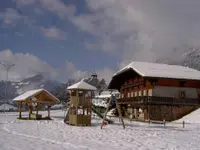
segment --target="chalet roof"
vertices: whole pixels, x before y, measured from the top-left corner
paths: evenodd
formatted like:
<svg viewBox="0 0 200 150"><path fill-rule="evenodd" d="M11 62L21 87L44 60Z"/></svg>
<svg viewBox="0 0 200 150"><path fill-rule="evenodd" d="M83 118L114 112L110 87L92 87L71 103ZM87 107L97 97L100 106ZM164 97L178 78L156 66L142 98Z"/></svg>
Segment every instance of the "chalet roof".
<svg viewBox="0 0 200 150"><path fill-rule="evenodd" d="M81 81L68 87L67 89L70 90L76 89L85 90L90 90L94 91L97 90L96 87L93 86L85 82L83 81L85 80L81 80Z"/></svg>
<svg viewBox="0 0 200 150"><path fill-rule="evenodd" d="M186 67L175 65L160 64L156 63L142 62L132 62L127 66L115 73L114 76L118 76L117 75L122 73L130 69L132 69L136 72L143 77L151 77L166 78L179 79L200 80L200 71L198 71L194 69Z"/></svg>
<svg viewBox="0 0 200 150"><path fill-rule="evenodd" d="M44 89L34 89L36 90L31 90L24 93L20 95L13 99L13 101L17 101L15 102L21 101L25 101L32 97L34 97L40 94L40 93L44 93L48 95L51 99L52 100L56 102L56 103L60 102L59 99L58 99L53 95L51 93Z"/></svg>

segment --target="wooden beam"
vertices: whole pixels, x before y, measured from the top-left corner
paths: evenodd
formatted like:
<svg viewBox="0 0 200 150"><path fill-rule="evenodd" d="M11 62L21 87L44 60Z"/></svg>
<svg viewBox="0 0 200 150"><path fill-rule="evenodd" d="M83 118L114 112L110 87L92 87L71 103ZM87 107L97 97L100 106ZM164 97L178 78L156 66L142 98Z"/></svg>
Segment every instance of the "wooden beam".
<svg viewBox="0 0 200 150"><path fill-rule="evenodd" d="M22 102L20 102L18 106L19 110L19 119L23 118L22 117L21 113L22 111L21 112L22 106Z"/></svg>
<svg viewBox="0 0 200 150"><path fill-rule="evenodd" d="M101 130L103 128L104 122L106 118L106 116L108 112L108 110L112 100L112 97L111 99L110 97L109 102L104 115L101 126Z"/></svg>
<svg viewBox="0 0 200 150"><path fill-rule="evenodd" d="M50 101L37 101L37 103L46 104L55 104Z"/></svg>
<svg viewBox="0 0 200 150"><path fill-rule="evenodd" d="M37 103L36 108L36 115L38 115L38 111L39 103Z"/></svg>
<svg viewBox="0 0 200 150"><path fill-rule="evenodd" d="M29 119L31 119L31 105L29 103L28 107L29 111Z"/></svg>
<svg viewBox="0 0 200 150"><path fill-rule="evenodd" d="M48 118L50 118L50 110L51 106L48 106Z"/></svg>
<svg viewBox="0 0 200 150"><path fill-rule="evenodd" d="M122 122L123 127L125 130L125 126L122 115L120 106L116 101L116 106L118 111L119 117Z"/></svg>

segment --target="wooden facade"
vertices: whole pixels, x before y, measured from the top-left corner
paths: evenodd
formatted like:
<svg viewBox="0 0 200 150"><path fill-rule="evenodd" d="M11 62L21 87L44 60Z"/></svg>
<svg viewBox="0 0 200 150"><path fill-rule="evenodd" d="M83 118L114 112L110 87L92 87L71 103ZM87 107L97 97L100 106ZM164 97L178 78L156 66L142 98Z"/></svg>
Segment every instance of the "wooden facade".
<svg viewBox="0 0 200 150"><path fill-rule="evenodd" d="M81 81L75 84L68 87L67 90L69 90L70 94L70 101L69 106L64 122L71 125L80 126L90 126L91 124L92 106L92 98L93 94L96 89L96 87L94 87L91 85L90 85L82 80Z"/></svg>
<svg viewBox="0 0 200 150"><path fill-rule="evenodd" d="M117 103L122 104L129 105L132 109L131 113L127 112L128 116L132 113L134 119L149 120L164 120L171 121L177 119L190 112L196 109L200 106L200 96L199 91L200 85L200 81L181 80L175 79L165 79L145 78L137 76L130 78L124 79L124 84L121 85L120 90L120 97L117 101ZM138 111L141 110L141 112Z"/></svg>
<svg viewBox="0 0 200 150"><path fill-rule="evenodd" d="M92 91L81 90L77 89L75 90L71 90L70 93L70 106L67 114L65 119L65 123L72 125L81 126L90 126L91 124L91 112L92 100L91 95L93 94L90 94L90 96L86 96L87 93Z"/></svg>

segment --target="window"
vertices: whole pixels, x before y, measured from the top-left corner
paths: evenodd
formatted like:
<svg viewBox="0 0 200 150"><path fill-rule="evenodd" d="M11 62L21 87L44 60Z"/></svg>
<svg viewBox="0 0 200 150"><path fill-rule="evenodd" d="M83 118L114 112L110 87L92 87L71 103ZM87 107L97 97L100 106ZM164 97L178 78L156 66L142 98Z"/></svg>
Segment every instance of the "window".
<svg viewBox="0 0 200 150"><path fill-rule="evenodd" d="M135 95L136 98L138 95L136 90Z"/></svg>
<svg viewBox="0 0 200 150"><path fill-rule="evenodd" d="M148 92L148 96L152 96L152 89L149 89Z"/></svg>
<svg viewBox="0 0 200 150"><path fill-rule="evenodd" d="M147 91L145 89L143 92L144 97L145 96L147 95Z"/></svg>
<svg viewBox="0 0 200 150"><path fill-rule="evenodd" d="M180 91L179 96L182 100L183 99L185 98L185 91Z"/></svg>
<svg viewBox="0 0 200 150"><path fill-rule="evenodd" d="M130 97L130 93L128 93L128 99Z"/></svg>
<svg viewBox="0 0 200 150"><path fill-rule="evenodd" d="M134 97L134 93L132 91L131 93L131 97Z"/></svg>
<svg viewBox="0 0 200 150"><path fill-rule="evenodd" d="M72 91L71 92L71 96L76 96L76 91L74 90Z"/></svg>
<svg viewBox="0 0 200 150"><path fill-rule="evenodd" d="M141 91L139 91L139 95L137 96L141 96Z"/></svg>

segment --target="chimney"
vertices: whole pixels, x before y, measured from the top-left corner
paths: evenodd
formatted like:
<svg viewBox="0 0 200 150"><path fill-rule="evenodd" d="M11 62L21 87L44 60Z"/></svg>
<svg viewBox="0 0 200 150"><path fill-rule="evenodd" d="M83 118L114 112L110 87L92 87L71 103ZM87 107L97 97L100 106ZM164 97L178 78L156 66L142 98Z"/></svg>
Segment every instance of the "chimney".
<svg viewBox="0 0 200 150"><path fill-rule="evenodd" d="M96 78L98 78L96 77L98 76L95 72L91 74L91 77Z"/></svg>

